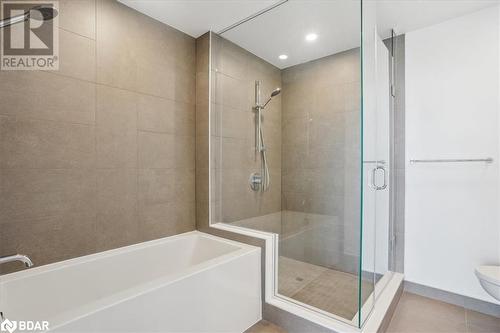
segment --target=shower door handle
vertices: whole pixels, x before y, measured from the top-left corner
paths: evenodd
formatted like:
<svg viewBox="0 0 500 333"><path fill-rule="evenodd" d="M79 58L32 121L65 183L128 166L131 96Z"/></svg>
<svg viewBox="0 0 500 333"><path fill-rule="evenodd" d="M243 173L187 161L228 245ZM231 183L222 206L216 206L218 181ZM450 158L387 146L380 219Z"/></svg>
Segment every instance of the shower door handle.
<svg viewBox="0 0 500 333"><path fill-rule="evenodd" d="M383 190L387 188L387 175L386 168L383 166L380 165L372 169L372 178L371 176L372 187L376 190ZM383 174L383 185L381 186L376 185L376 174L378 170L382 170Z"/></svg>

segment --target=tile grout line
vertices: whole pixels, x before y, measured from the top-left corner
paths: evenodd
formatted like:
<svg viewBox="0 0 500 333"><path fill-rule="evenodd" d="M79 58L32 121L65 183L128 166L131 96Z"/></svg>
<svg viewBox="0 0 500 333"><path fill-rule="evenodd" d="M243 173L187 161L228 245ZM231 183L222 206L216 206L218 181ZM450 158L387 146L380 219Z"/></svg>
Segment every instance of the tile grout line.
<svg viewBox="0 0 500 333"><path fill-rule="evenodd" d="M184 100L179 100L174 98L166 97L145 92L140 91L140 92L118 86L115 86L107 83L99 82L97 78L97 45L95 48L95 55L96 59L95 63L96 73L96 77L94 81L91 81L72 76L66 74L62 74L56 71L41 70L37 72L53 75L64 78L71 79L86 83L102 86L115 89L146 96L153 97L161 99L189 105L192 106L196 105L196 102L188 102Z"/></svg>
<svg viewBox="0 0 500 333"><path fill-rule="evenodd" d="M91 127L96 125L95 115L96 111L94 106L94 121L90 122L76 122L72 121L60 120L49 119L39 118L35 116L23 116L7 114L0 114L2 116L8 118L15 118L15 121L27 121L42 122L58 124L76 125L86 127ZM177 137L188 138L194 138L195 135L188 134L184 134L168 131L160 131L144 129L138 128L136 125L136 130L140 132L150 133L157 134L163 134L172 135ZM95 95L97 95L97 89L99 88L95 87ZM94 102L96 105L96 96L94 96ZM234 139L239 139L238 137Z"/></svg>
<svg viewBox="0 0 500 333"><path fill-rule="evenodd" d="M63 27L59 25L57 28L71 34L73 34L75 35L95 42L95 37L94 39L90 37L86 36L76 32Z"/></svg>

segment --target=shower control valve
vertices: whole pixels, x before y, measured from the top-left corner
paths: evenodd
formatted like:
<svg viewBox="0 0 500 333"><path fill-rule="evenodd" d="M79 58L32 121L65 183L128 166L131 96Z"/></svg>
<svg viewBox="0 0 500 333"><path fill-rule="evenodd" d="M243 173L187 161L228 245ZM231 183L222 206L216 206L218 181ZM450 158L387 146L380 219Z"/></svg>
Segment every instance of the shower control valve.
<svg viewBox="0 0 500 333"><path fill-rule="evenodd" d="M253 191L259 191L260 188L263 182L262 180L262 176L258 173L252 173L249 180L250 186Z"/></svg>

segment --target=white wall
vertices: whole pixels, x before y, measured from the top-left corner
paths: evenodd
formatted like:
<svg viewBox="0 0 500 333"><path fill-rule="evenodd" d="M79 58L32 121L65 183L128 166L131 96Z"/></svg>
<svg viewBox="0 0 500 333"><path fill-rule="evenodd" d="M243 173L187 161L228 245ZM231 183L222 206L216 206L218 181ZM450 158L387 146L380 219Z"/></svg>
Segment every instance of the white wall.
<svg viewBox="0 0 500 333"><path fill-rule="evenodd" d="M499 9L494 7L406 34L406 159L449 158L474 158L493 157L496 161L490 165L481 163L411 164L407 160L406 173L405 268L406 280L487 301L495 302L480 286L474 274L474 267L483 264L500 264L499 187L499 116Z"/></svg>

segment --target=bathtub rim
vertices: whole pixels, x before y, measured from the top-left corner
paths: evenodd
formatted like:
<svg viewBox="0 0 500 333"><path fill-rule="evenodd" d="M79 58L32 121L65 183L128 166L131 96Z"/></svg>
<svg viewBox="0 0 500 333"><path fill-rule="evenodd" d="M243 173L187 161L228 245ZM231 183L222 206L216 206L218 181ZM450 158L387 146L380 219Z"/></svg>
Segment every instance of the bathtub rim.
<svg viewBox="0 0 500 333"><path fill-rule="evenodd" d="M39 266L36 266L36 261L34 267L10 273L0 275L0 285L20 279L32 276L73 266L80 264L94 261L99 259L112 257L119 254L132 252L139 249L151 247L163 243L194 236L204 237L234 246L239 247L239 249L215 258L208 259L207 262L215 259L244 250L249 251L255 250L257 247L216 236L196 230L183 233L147 241L124 246L90 254L76 257L43 265ZM202 265L201 263L192 266Z"/></svg>
<svg viewBox="0 0 500 333"><path fill-rule="evenodd" d="M56 315L51 318L45 318L51 323L48 332L77 320L84 318L102 310L119 304L148 293L175 283L179 281L208 270L212 269L241 257L247 255L257 252L260 259L261 248L226 239L195 230L189 232L135 244L92 254L66 260L0 276L0 291L3 289L5 284L9 282L15 282L30 277L90 262L104 258L108 258L118 254L128 253L138 249L151 247L166 242L170 242L179 239L191 237L204 237L230 245L238 248L236 250L209 259L197 264L181 269L177 272L160 277L105 296L89 303L85 303ZM8 313L3 314L8 318Z"/></svg>

